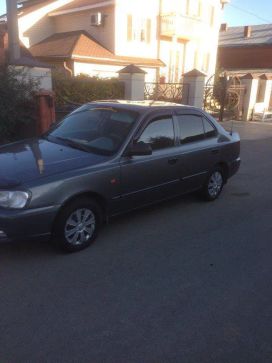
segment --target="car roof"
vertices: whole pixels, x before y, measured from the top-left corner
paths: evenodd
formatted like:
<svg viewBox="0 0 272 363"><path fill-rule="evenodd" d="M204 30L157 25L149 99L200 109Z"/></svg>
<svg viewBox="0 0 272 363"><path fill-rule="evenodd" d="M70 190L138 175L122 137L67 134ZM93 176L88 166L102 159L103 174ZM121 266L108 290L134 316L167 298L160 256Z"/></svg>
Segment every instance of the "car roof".
<svg viewBox="0 0 272 363"><path fill-rule="evenodd" d="M148 111L171 109L171 110L175 109L194 110L201 111L201 110L192 106L184 105L176 103L160 101L154 101L150 100L140 101L117 100L116 100L103 100L99 101L96 101L88 103L91 105L101 105L109 107L116 107L117 105L125 109L137 111L141 113Z"/></svg>

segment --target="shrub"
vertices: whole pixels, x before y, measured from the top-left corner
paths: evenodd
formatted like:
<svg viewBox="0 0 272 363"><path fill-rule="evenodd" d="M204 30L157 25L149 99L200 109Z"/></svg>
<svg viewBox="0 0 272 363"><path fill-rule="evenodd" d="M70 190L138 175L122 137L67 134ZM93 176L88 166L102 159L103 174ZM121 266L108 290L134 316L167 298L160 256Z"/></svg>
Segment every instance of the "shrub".
<svg viewBox="0 0 272 363"><path fill-rule="evenodd" d="M102 79L95 77L91 77L82 74L76 77L68 77L61 73L54 72L53 77L53 86L56 96L56 102L57 106L62 106L68 103L76 104L82 104L88 102L97 100L116 99L124 99L124 88L123 84L114 78L110 79Z"/></svg>
<svg viewBox="0 0 272 363"><path fill-rule="evenodd" d="M3 66L0 69L0 143L16 140L21 137L20 132L22 126L34 121L35 117L35 94L38 89L39 82L30 78L27 74L25 70L17 70L11 67Z"/></svg>

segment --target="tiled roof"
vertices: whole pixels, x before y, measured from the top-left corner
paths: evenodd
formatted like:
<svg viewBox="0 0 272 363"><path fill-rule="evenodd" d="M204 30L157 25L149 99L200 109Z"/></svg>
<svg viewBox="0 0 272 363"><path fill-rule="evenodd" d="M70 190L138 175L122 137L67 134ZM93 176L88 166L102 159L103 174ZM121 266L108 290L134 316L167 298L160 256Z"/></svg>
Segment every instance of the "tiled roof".
<svg viewBox="0 0 272 363"><path fill-rule="evenodd" d="M100 63L126 65L133 63L139 66L156 67L161 67L166 65L163 62L157 59L153 59L136 57L127 57L115 55L96 41L87 33L83 31L73 31L75 32L58 33L53 35L39 43L31 47L30 50L33 56L40 58L51 58L72 59L85 62L96 63Z"/></svg>
<svg viewBox="0 0 272 363"><path fill-rule="evenodd" d="M31 56L21 56L20 58L9 63L12 65L19 66L35 67L40 68L44 68L48 69L49 68L54 68L48 64L41 62L33 57Z"/></svg>
<svg viewBox="0 0 272 363"><path fill-rule="evenodd" d="M267 74L272 75L272 68L257 68L251 69L252 68L248 68L244 69L225 69L226 72L231 75L239 76L239 77L249 73L258 76L262 76L260 75Z"/></svg>
<svg viewBox="0 0 272 363"><path fill-rule="evenodd" d="M146 72L137 66L133 65L135 64L131 64L127 66L118 72L120 74L146 74Z"/></svg>
<svg viewBox="0 0 272 363"><path fill-rule="evenodd" d="M58 57L67 58L71 57L74 49L82 33L80 30L75 32L57 33L45 39L39 43L31 47L30 50L33 56L40 57Z"/></svg>
<svg viewBox="0 0 272 363"><path fill-rule="evenodd" d="M49 68L51 67L47 64L42 62L34 58L29 50L21 43L20 44L20 58L13 61L9 61L9 64L21 66L37 67L42 68ZM4 53L8 59L9 56L8 45L8 34L5 28L6 28L5 24L1 24L0 27L0 34L2 38L4 48L3 49Z"/></svg>
<svg viewBox="0 0 272 363"><path fill-rule="evenodd" d="M91 56L97 58L109 58L113 56L113 54L93 39L87 34L83 32L81 32L77 42L73 50L73 56L81 57L87 56Z"/></svg>
<svg viewBox="0 0 272 363"><path fill-rule="evenodd" d="M257 25L251 26L251 36L247 39L244 35L244 26L236 27L230 27L225 31L220 31L219 46L222 47L233 47L237 46L242 47L246 46L263 45L272 45L272 24L265 24L261 25Z"/></svg>

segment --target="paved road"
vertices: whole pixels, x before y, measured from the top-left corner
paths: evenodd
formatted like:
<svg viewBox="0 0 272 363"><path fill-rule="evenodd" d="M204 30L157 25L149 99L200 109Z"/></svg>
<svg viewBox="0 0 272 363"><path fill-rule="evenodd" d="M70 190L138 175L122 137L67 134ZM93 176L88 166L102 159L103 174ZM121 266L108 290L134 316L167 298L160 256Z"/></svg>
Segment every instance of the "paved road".
<svg viewBox="0 0 272 363"><path fill-rule="evenodd" d="M195 196L190 196L118 218L115 222L105 228L96 244L87 250L73 255L58 254L48 243L17 243L0 245L0 363L30 362L151 363L194 362L259 363L272 362L272 125L235 123L235 128L241 132L243 162L240 173L229 182L221 198L213 204L200 202Z"/></svg>

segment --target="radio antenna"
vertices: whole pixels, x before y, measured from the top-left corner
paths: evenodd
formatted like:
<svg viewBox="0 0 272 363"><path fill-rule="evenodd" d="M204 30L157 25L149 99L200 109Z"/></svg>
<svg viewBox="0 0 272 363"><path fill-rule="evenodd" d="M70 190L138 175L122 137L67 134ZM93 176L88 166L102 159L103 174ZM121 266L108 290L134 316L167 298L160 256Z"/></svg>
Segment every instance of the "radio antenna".
<svg viewBox="0 0 272 363"><path fill-rule="evenodd" d="M233 133L234 121L232 120L231 129L230 134L232 137Z"/></svg>

